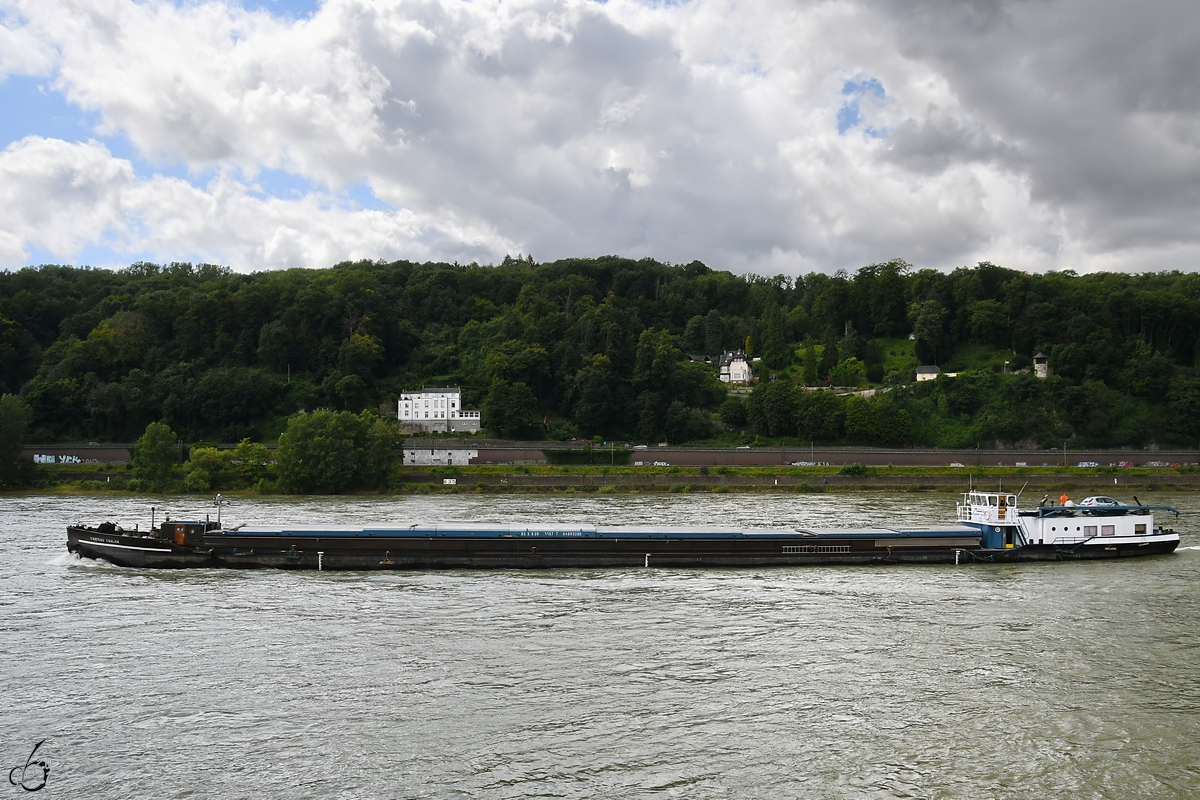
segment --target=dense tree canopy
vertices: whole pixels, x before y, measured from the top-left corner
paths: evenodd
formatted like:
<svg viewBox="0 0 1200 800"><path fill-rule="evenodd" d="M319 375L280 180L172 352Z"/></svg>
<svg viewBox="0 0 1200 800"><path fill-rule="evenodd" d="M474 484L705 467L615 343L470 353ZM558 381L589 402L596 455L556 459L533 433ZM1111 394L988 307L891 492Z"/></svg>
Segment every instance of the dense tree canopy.
<svg viewBox="0 0 1200 800"><path fill-rule="evenodd" d="M156 491L164 491L172 482L172 470L181 452L177 448L177 436L166 424L152 421L146 428L143 434L137 441L132 454L132 462L134 477L146 488Z"/></svg>
<svg viewBox="0 0 1200 800"><path fill-rule="evenodd" d="M1070 439L1100 445L1185 441L1200 433L1200 276L1189 274L1027 274L989 264L942 273L896 261L866 266L854 274L764 278L711 270L700 262L684 265L608 257L539 263L511 258L496 266L357 262L326 269L239 274L214 266L136 264L123 271L47 266L0 274L0 392L21 395L33 440L132 440L151 422L162 422L188 441L274 440L291 415L321 409L355 413L393 404L400 390L428 385L461 385L466 407L484 409L486 427L504 436L575 435L682 441L709 435L715 417L735 425L742 418L761 435L883 443L939 444ZM745 348L758 359L759 393L732 407L712 365L686 358ZM817 384L909 385L916 365L932 363L964 375L897 391L861 404L799 390ZM1039 350L1049 356L1054 377L1042 382L1023 372Z"/></svg>
<svg viewBox="0 0 1200 800"><path fill-rule="evenodd" d="M10 394L0 394L0 488L13 488L29 483L33 473L33 461L22 455L22 446L28 436L30 413L25 403L17 396Z"/></svg>
<svg viewBox="0 0 1200 800"><path fill-rule="evenodd" d="M289 419L286 430L280 437L276 458L280 484L287 492L333 494L353 489L379 489L387 483L389 469L396 461L395 451L398 440L394 425L389 425L371 412L359 414L322 410L307 414L296 415Z"/></svg>

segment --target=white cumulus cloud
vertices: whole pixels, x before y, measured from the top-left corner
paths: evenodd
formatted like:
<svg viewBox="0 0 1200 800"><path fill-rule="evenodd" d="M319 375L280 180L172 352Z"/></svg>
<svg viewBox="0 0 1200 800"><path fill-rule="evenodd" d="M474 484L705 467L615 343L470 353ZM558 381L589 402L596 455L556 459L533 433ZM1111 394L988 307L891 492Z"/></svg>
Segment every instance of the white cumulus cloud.
<svg viewBox="0 0 1200 800"><path fill-rule="evenodd" d="M22 209L0 211L0 260L17 266L35 246L65 258L90 242L165 259L203 256L244 269L317 266L356 257L490 261L521 250L542 259L615 253L770 273L846 269L893 257L943 269L984 260L1024 269L1191 268L1200 252L1200 102L1191 87L1200 52L1200 19L1182 2L1131 7L1115 0L916 0L753 0L698 0L676 5L622 0L326 0L312 16L294 21L212 0L0 0L0 73L44 74L68 101L102 120L92 142L22 139L3 151L4 197ZM267 197L253 188L263 170L290 172L306 187L299 196ZM350 186L367 186L389 209L359 208L342 194ZM113 158L103 141L131 143L138 162ZM192 179L158 176L148 164L174 168Z"/></svg>

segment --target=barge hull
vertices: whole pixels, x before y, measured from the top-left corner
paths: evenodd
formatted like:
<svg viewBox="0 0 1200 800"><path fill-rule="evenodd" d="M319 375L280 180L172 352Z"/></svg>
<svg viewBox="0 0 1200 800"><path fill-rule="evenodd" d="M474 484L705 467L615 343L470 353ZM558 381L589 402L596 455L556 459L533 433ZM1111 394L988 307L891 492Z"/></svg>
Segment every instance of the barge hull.
<svg viewBox="0 0 1200 800"><path fill-rule="evenodd" d="M68 550L85 557L103 559L122 566L149 568L204 568L348 570L513 569L661 567L679 568L897 564L958 564L1119 558L1170 553L1177 545L1177 540L1073 547L1034 545L995 550L981 548L979 538L965 529L952 536L912 540L821 536L816 543L812 536L723 538L634 538L532 539L528 538L231 536L208 532L192 545L180 545L152 537L102 533L83 527L68 528Z"/></svg>

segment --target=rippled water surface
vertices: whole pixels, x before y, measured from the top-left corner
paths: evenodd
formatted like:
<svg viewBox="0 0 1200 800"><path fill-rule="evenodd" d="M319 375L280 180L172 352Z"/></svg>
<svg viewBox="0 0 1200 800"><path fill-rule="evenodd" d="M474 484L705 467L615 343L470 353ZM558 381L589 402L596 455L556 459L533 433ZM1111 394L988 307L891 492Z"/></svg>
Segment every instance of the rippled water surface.
<svg viewBox="0 0 1200 800"><path fill-rule="evenodd" d="M20 766L40 739L52 769L42 797L467 798L1193 798L1200 795L1200 497L1163 494L1153 499L1182 507L1183 549L1171 556L1107 563L700 570L598 570L384 573L126 569L65 555L65 525L77 521L148 525L152 503L180 518L215 512L204 498L0 497L0 767ZM953 518L953 495L859 494L815 497L714 495L562 497L238 498L224 516L252 523L502 520L830 526L884 522L945 522Z"/></svg>

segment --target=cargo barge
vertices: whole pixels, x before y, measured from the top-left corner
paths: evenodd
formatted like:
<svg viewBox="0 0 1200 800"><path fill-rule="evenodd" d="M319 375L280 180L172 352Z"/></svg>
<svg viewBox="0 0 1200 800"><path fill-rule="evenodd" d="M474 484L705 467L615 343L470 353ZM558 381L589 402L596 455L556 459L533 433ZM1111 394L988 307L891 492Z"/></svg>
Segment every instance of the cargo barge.
<svg viewBox="0 0 1200 800"><path fill-rule="evenodd" d="M1020 511L1016 494L970 490L957 506L957 522L945 525L891 526L833 529L744 529L731 527L611 526L540 524L420 523L349 527L334 526L224 527L217 521L166 521L146 531L128 530L113 523L68 526L68 551L124 566L151 568L257 568L345 570L516 568L707 567L754 567L838 564L965 563L1105 559L1165 554L1176 550L1180 535L1155 523L1154 512L1180 513L1169 506L1128 505L1111 501L1098 506L1044 505Z"/></svg>

